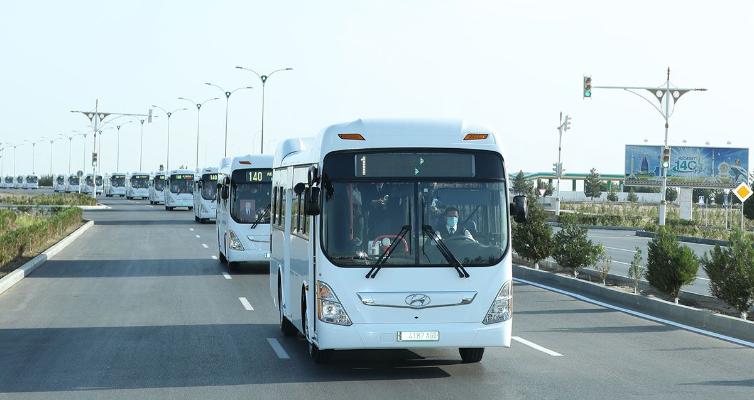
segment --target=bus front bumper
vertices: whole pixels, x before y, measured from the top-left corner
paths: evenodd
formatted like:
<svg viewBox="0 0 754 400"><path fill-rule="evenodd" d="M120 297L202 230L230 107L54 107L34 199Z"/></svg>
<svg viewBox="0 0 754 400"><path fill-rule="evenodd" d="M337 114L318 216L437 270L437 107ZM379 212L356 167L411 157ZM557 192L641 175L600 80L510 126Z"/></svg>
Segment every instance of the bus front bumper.
<svg viewBox="0 0 754 400"><path fill-rule="evenodd" d="M325 323L317 320L317 344L320 349L334 349L338 350L359 349L395 349L418 348L473 348L496 347L510 347L512 327L512 319L504 322L490 325L485 325L481 323L404 324L385 324L375 323L344 326ZM399 332L438 332L438 341L398 341Z"/></svg>

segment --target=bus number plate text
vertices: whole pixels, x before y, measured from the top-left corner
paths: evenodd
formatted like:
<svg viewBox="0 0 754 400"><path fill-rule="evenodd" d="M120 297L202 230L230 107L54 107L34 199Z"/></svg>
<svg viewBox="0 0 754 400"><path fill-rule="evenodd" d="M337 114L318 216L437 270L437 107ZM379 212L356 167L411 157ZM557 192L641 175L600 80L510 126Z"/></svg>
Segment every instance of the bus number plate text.
<svg viewBox="0 0 754 400"><path fill-rule="evenodd" d="M423 331L421 332L398 332L397 337L398 341L404 342L405 341L439 341L439 331Z"/></svg>

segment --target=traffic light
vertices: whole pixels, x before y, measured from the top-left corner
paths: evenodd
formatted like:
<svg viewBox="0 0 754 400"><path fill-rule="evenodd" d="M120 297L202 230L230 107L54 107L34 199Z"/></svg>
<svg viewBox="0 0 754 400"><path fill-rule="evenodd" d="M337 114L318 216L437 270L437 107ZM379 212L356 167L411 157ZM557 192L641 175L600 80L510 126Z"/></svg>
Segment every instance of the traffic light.
<svg viewBox="0 0 754 400"><path fill-rule="evenodd" d="M583 98L590 98L591 96L591 91L592 87L591 78L590 76L584 76L583 79Z"/></svg>
<svg viewBox="0 0 754 400"><path fill-rule="evenodd" d="M662 164L663 168L667 168L669 167L670 159L670 154L671 152L670 147L664 147L663 149L662 160Z"/></svg>

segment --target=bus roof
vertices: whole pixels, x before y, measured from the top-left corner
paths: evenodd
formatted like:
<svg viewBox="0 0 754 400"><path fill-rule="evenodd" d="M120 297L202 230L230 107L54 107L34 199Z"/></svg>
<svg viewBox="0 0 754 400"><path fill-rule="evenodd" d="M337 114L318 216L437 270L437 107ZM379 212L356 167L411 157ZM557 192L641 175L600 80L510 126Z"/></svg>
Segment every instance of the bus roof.
<svg viewBox="0 0 754 400"><path fill-rule="evenodd" d="M181 175L185 174L189 174L194 175L194 171L193 170L183 169L177 169L173 170L170 170L169 173L171 175L181 174Z"/></svg>
<svg viewBox="0 0 754 400"><path fill-rule="evenodd" d="M218 172L218 168L212 167L205 167L207 168L202 168L198 174L197 175L209 174L213 174Z"/></svg>
<svg viewBox="0 0 754 400"><path fill-rule="evenodd" d="M124 176L127 174L124 172L114 172L110 174L111 178L113 176Z"/></svg>
<svg viewBox="0 0 754 400"><path fill-rule="evenodd" d="M269 155L245 155L233 157L229 163L225 163L225 158L221 163L220 172L225 175L230 175L233 171L238 169L259 168L272 168L273 162L273 156Z"/></svg>
<svg viewBox="0 0 754 400"><path fill-rule="evenodd" d="M354 121L331 125L322 130L316 137L288 139L280 143L275 153L275 166L281 166L320 162L323 155L333 151L345 150L391 148L462 148L501 151L499 142L495 133L490 129L478 124L471 123L458 119L359 119ZM483 138L472 140L465 140L466 135L471 133L486 134ZM344 134L354 134L352 139L340 137Z"/></svg>

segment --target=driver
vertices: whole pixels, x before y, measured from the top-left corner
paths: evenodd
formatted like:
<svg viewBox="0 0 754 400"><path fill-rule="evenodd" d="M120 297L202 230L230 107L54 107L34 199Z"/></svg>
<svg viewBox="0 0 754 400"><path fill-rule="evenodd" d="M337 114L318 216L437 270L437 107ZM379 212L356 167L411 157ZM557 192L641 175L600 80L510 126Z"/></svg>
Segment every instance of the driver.
<svg viewBox="0 0 754 400"><path fill-rule="evenodd" d="M457 208L450 206L445 209L444 216L445 224L437 231L441 238L449 239L456 237L464 237L471 240L475 240L469 231L462 226L459 227L459 211Z"/></svg>

